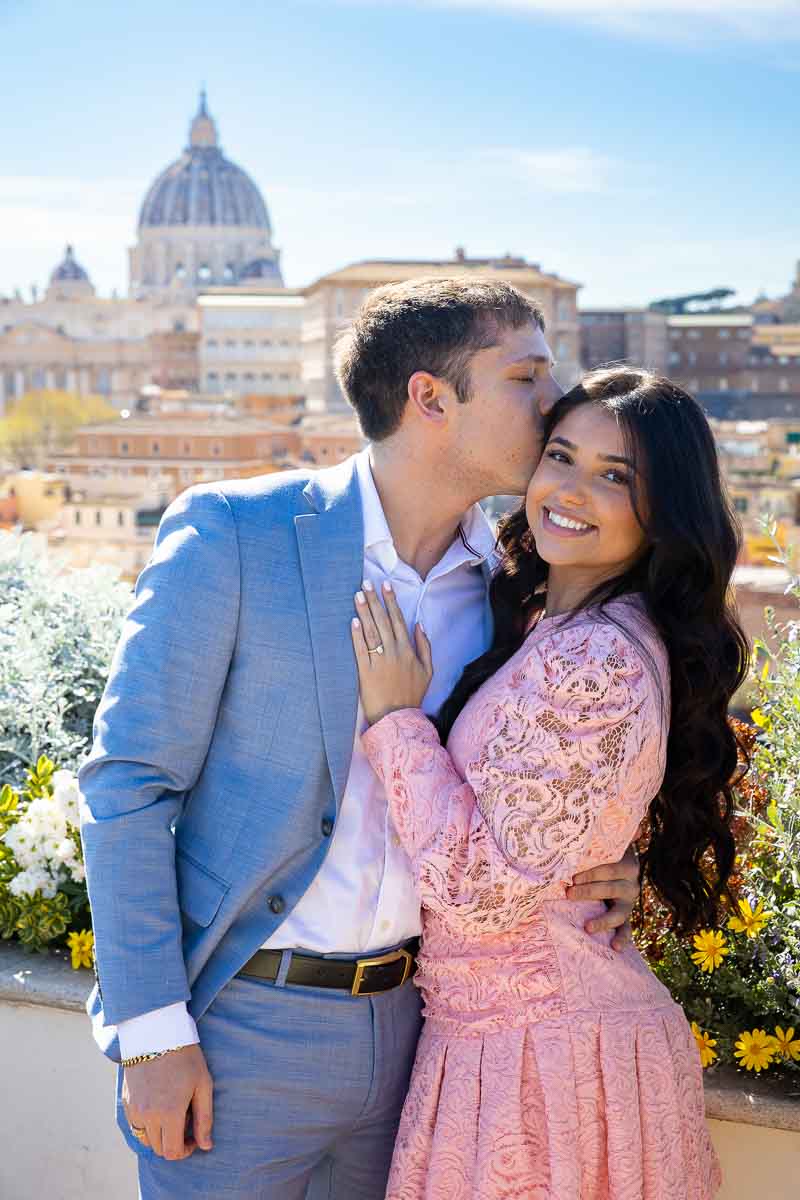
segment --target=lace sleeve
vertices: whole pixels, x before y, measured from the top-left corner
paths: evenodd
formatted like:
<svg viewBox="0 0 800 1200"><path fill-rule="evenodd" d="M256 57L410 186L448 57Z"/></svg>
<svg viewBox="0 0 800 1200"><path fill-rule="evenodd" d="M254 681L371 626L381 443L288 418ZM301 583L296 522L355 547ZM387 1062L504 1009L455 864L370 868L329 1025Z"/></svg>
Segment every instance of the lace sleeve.
<svg viewBox="0 0 800 1200"><path fill-rule="evenodd" d="M533 648L502 687L488 687L486 698L476 698L472 729L476 752L462 779L430 722L418 710L391 713L364 735L365 750L386 788L395 825L412 862L426 907L486 913L506 908L509 920L522 907L526 912L562 890L579 868L593 862L614 861L623 855L660 783L662 732L653 679L635 645L613 628L596 625L549 636Z"/></svg>

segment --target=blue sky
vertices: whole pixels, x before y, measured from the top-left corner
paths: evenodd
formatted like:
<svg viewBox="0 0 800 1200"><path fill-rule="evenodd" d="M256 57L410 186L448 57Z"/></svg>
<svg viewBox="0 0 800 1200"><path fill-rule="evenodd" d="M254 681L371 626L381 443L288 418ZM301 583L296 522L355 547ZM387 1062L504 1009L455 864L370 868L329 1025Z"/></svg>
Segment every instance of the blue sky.
<svg viewBox="0 0 800 1200"><path fill-rule="evenodd" d="M582 284L582 304L644 303L659 297L727 284L747 302L759 291L785 293L799 257L800 0L306 0L103 4L0 0L2 155L0 163L0 294L44 283L69 240L101 293L124 292L139 203L152 178L181 152L203 81L225 153L250 173L265 193L288 284L301 286L327 270L366 257L448 257L459 244L476 256L515 252Z"/></svg>

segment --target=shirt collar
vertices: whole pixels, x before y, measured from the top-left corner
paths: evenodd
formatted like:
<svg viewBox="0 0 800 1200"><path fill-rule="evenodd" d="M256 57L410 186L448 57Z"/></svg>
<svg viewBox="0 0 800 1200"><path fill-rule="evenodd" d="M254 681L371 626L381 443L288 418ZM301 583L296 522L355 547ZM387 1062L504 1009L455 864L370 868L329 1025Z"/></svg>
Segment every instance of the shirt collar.
<svg viewBox="0 0 800 1200"><path fill-rule="evenodd" d="M374 480L369 459L369 448L356 454L356 471L362 502L365 552L380 546L384 547L396 566L397 556L392 537ZM456 539L445 556L452 567L465 563L477 565L494 558L496 545L496 535L480 505L476 503L466 512L459 525Z"/></svg>

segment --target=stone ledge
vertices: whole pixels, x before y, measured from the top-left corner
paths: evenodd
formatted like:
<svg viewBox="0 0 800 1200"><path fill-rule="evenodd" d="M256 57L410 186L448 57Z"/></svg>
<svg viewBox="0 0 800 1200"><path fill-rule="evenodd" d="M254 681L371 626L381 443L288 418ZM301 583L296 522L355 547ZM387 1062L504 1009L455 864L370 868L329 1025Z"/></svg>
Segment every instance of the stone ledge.
<svg viewBox="0 0 800 1200"><path fill-rule="evenodd" d="M740 1071L726 1064L705 1071L705 1096L707 1117L723 1121L762 1126L791 1131L800 1131L800 1076L794 1075L781 1079L768 1076L758 1076Z"/></svg>
<svg viewBox="0 0 800 1200"><path fill-rule="evenodd" d="M84 1011L87 998L94 982L93 972L86 969L72 970L69 952L53 949L44 954L26 954L16 942L0 943L0 1002L38 1005L76 1011Z"/></svg>
<svg viewBox="0 0 800 1200"><path fill-rule="evenodd" d="M728 1065L707 1070L704 1075L707 1117L714 1119L800 1132L800 1075L783 1080L747 1075ZM86 969L72 970L68 952L56 950L43 954L25 954L16 943L1 943L0 948L0 1003L30 1004L82 1012L93 983L93 974Z"/></svg>

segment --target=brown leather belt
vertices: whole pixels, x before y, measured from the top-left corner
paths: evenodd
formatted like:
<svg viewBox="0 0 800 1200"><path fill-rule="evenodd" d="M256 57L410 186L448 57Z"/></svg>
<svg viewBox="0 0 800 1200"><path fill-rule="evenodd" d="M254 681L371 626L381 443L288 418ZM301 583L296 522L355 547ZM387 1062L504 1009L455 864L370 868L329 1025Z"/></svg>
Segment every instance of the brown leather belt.
<svg viewBox="0 0 800 1200"><path fill-rule="evenodd" d="M354 959L335 959L315 957L293 952L285 982L296 985L345 990L358 997L391 990L404 984L414 973L416 966L415 956L419 947L419 939L413 939L399 948L377 957ZM258 950L238 973L271 981L277 978L283 954L278 950Z"/></svg>

